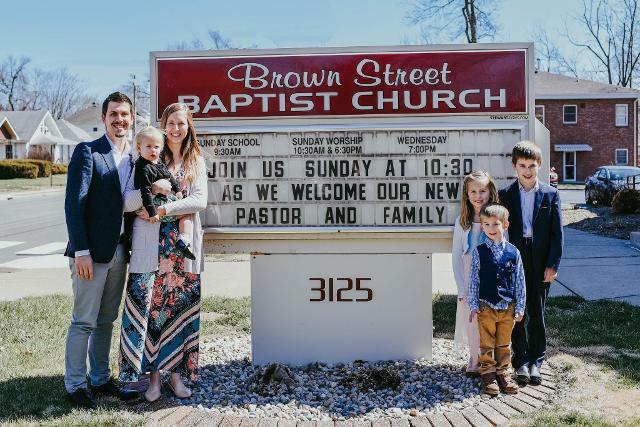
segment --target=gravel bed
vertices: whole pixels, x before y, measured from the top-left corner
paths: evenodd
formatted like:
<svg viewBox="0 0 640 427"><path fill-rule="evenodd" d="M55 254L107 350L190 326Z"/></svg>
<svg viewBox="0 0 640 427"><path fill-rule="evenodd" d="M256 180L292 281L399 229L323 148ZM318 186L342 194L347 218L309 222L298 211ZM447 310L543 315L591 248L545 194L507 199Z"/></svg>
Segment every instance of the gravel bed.
<svg viewBox="0 0 640 427"><path fill-rule="evenodd" d="M433 360L390 361L373 363L359 362L332 365L314 364L289 369L295 382L289 390L285 384L277 382L259 394L256 389L257 375L264 372L266 367L254 368L250 362L250 336L237 337L222 337L202 342L200 348L201 378L197 384L192 384L194 393L190 399L180 400L179 404L192 406L209 412L251 417L266 417L303 420L377 419L383 417L400 417L404 418L461 409L478 404L490 398L481 394L479 379L467 377L464 372L468 355L466 351L459 348L447 339L433 339ZM363 380L363 373L372 371L383 372L383 380L396 379L397 388L377 388Z"/></svg>

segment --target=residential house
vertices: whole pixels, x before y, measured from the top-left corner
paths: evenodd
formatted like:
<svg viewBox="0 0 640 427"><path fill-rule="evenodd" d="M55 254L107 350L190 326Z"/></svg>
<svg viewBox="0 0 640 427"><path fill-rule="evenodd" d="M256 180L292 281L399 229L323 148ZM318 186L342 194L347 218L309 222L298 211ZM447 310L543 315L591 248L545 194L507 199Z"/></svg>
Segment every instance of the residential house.
<svg viewBox="0 0 640 427"><path fill-rule="evenodd" d="M604 165L636 165L640 162L638 146L638 126L637 126L639 90L596 82L550 73L537 71L535 75L535 116L550 130L550 166L555 167L560 181L567 182L583 181L598 167Z"/></svg>
<svg viewBox="0 0 640 427"><path fill-rule="evenodd" d="M23 158L26 154L26 142L19 139L18 135L7 117L3 116L1 111L0 114L0 159L7 159L20 158L21 153Z"/></svg>
<svg viewBox="0 0 640 427"><path fill-rule="evenodd" d="M70 116L67 120L84 131L91 136L91 140L97 139L104 134L104 125L102 121L101 103L93 102L92 103ZM138 108L136 116L136 129L139 130L150 125L149 113L145 110ZM129 138L133 138L131 134Z"/></svg>
<svg viewBox="0 0 640 427"><path fill-rule="evenodd" d="M0 154L0 159L12 158L21 159L29 157L34 158L50 159L57 163L68 163L74 148L81 140L90 140L89 136L80 129L64 120L55 121L49 111L0 111L0 126L3 135L0 141L6 148Z"/></svg>
<svg viewBox="0 0 640 427"><path fill-rule="evenodd" d="M104 134L104 125L101 119L101 106L96 102L92 102L92 103L67 118L69 122L86 132L90 136L90 140L95 140Z"/></svg>

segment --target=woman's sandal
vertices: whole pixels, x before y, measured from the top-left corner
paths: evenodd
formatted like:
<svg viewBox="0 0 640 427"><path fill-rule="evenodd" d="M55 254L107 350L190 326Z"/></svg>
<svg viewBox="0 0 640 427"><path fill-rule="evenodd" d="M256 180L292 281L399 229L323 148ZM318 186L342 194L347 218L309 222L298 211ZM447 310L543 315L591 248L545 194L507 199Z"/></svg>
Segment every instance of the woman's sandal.
<svg viewBox="0 0 640 427"><path fill-rule="evenodd" d="M192 395L192 391L185 386L185 389L188 390L188 394L182 394L182 395L177 392L176 391L173 385L170 380L166 382L167 387L171 390L175 397L182 399L186 399L191 397Z"/></svg>

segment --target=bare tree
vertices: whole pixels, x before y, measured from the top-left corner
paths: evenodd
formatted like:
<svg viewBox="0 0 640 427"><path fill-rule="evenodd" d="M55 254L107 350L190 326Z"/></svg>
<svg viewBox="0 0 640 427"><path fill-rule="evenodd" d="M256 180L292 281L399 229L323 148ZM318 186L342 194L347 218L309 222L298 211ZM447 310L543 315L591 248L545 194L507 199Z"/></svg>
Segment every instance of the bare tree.
<svg viewBox="0 0 640 427"><path fill-rule="evenodd" d="M414 0L412 9L407 13L406 18L411 24L424 24L423 38L429 41L431 34L439 34L448 30L450 40L456 40L464 34L468 43L477 43L480 39L487 38L493 39L498 31L498 27L494 20L494 13L499 2L495 0Z"/></svg>
<svg viewBox="0 0 640 427"><path fill-rule="evenodd" d="M640 29L640 20L638 16L638 4L640 0L583 0L583 7L582 14L573 18L586 29L586 36L582 38L575 38L567 29L564 34L571 43L589 53L598 67L600 72L605 74L608 83L629 87L633 86L633 79L637 72L640 55L640 45L637 36Z"/></svg>
<svg viewBox="0 0 640 427"><path fill-rule="evenodd" d="M64 67L54 71L44 71L40 70L39 81L40 86L39 91L41 98L39 102L40 107L49 110L54 119L61 119L75 112L86 105L88 99L84 84L77 75L70 72Z"/></svg>
<svg viewBox="0 0 640 427"><path fill-rule="evenodd" d="M212 49L219 50L234 49L238 48L231 44L231 40L223 37L219 30L209 30L208 33L209 37L212 41L213 45Z"/></svg>
<svg viewBox="0 0 640 427"><path fill-rule="evenodd" d="M202 50L206 50L201 40L195 38L190 42L182 41L172 44L167 47L168 50L183 51Z"/></svg>
<svg viewBox="0 0 640 427"><path fill-rule="evenodd" d="M27 57L22 57L18 59L10 55L0 66L0 108L4 108L8 110L23 110L27 108L28 100L28 72L27 67L31 60Z"/></svg>
<svg viewBox="0 0 640 427"><path fill-rule="evenodd" d="M234 45L230 39L224 37L220 31L215 29L208 31L209 40L203 41L197 38L193 38L191 42L182 41L168 46L169 50L187 51L194 50L217 50L240 49L255 48L256 45L247 46L245 47Z"/></svg>
<svg viewBox="0 0 640 427"><path fill-rule="evenodd" d="M554 41L550 38L546 28L539 27L534 30L535 52L536 58L538 62L537 68L542 71L552 72L566 75L570 75L579 78L577 61L577 57L564 54Z"/></svg>

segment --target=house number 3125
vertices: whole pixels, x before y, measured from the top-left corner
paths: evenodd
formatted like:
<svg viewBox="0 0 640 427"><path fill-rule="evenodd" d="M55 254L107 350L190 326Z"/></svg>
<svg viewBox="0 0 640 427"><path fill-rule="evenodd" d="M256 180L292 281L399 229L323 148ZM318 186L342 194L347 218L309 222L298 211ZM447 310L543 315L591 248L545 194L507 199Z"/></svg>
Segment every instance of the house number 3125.
<svg viewBox="0 0 640 427"><path fill-rule="evenodd" d="M371 281L371 277L362 277L350 278L340 277L338 278L308 278L318 286L310 288L312 292L317 293L315 298L310 298L310 301L332 301L345 302L350 301L365 302L373 300L373 289L363 286L367 281ZM351 298L357 291L356 298Z"/></svg>

